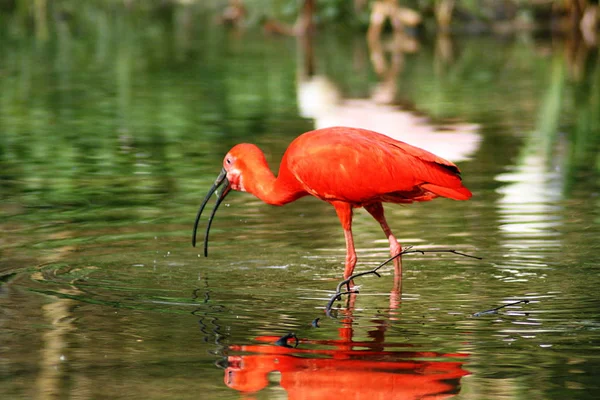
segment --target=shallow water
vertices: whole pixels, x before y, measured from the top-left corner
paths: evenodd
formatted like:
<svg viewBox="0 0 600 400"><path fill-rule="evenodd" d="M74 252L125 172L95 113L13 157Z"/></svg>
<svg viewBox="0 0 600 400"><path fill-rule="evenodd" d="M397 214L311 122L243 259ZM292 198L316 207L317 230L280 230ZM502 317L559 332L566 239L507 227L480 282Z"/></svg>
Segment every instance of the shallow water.
<svg viewBox="0 0 600 400"><path fill-rule="evenodd" d="M185 16L174 14L175 23L142 20L109 14L88 24L60 26L46 43L22 34L9 20L2 33L0 116L0 252L0 398L36 398L322 398L340 395L350 398L419 398L436 395L467 399L538 398L595 398L598 389L599 271L600 196L599 65L595 50L571 58L573 44L527 37L506 39L454 39L450 56L425 39L413 53L386 55L390 73L378 75L363 38L333 31L320 33L313 46L316 75L307 74L307 45L288 38L265 37L259 32L227 34L207 23L187 26ZM465 183L475 194L469 202L442 200L407 206L387 206L388 221L403 245L423 250L452 249L484 258L479 260L446 253L405 255L401 295L393 291L393 268L355 280L361 294L335 302L333 319L323 311L343 273L344 238L330 205L308 197L281 208L267 206L248 194L232 193L214 221L208 259L190 243L193 220L200 202L219 171L224 153L239 141L257 142L275 167L288 143L302 131L343 122L374 127L420 146L429 146L460 165ZM371 269L388 257L387 243L376 222L361 209L353 220L360 270ZM287 347L274 345L278 338L292 332L299 338ZM523 300L529 300L488 313L474 314Z"/></svg>

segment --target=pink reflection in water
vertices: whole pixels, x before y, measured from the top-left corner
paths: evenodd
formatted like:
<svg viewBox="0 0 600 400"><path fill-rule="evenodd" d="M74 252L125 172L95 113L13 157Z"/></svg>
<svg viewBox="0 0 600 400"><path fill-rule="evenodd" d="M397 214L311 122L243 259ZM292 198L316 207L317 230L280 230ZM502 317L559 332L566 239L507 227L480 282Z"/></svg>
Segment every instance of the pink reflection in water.
<svg viewBox="0 0 600 400"><path fill-rule="evenodd" d="M433 352L396 351L400 348L410 348L407 344L384 343L385 324L368 333L372 341L354 341L351 321L345 319L345 325L339 330L340 340L316 340L300 339L298 348L276 346L272 344L279 339L275 336L262 336L255 339L270 344L242 345L231 345L228 350L252 354L228 356L224 379L226 385L246 395L260 391L269 385L269 373L280 372L279 386L287 392L288 399L324 399L341 398L345 400L354 399L440 399L449 398L460 392L460 378L470 373L463 369L464 359L469 355L461 353L446 354ZM301 348L307 345L332 348ZM425 361L421 359L438 359L435 361ZM294 339L287 343L294 346Z"/></svg>

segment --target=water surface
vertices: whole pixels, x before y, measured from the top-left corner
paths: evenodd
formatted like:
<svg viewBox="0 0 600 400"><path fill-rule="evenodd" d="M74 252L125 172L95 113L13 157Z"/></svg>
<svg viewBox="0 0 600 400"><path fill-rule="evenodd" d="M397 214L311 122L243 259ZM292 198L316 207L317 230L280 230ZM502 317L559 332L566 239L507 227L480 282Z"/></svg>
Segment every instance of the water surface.
<svg viewBox="0 0 600 400"><path fill-rule="evenodd" d="M538 398L596 398L598 372L600 192L599 67L596 50L574 60L568 50L577 44L532 38L454 38L451 55L425 39L408 53L384 54L386 71L379 72L364 38L334 31L321 32L312 45L250 31L232 35L205 22L190 25L183 14L169 21L106 14L85 24L64 23L44 42L19 31L11 20L1 28L0 109L0 277L0 398L245 398L330 398L333 394L353 398L418 398L437 395L467 399ZM381 277L360 277L361 294L334 304L336 318L327 318L323 311L343 273L344 239L332 206L307 197L281 208L271 207L246 194L231 193L213 225L209 259L189 243L196 209L219 171L223 155L235 142L255 142L265 151L274 171L288 143L300 133L333 122L382 126L390 134L420 146L435 145L462 168L465 185L475 193L469 203L444 200L408 206L387 206L388 221L402 243L420 249L454 249L484 258L480 260L449 254L406 255L401 295L393 292L393 269L384 267ZM387 242L376 222L361 209L353 220L360 270L369 270L388 257ZM294 332L299 340L296 348L274 345L279 337ZM521 300L529 301L476 317L475 313Z"/></svg>

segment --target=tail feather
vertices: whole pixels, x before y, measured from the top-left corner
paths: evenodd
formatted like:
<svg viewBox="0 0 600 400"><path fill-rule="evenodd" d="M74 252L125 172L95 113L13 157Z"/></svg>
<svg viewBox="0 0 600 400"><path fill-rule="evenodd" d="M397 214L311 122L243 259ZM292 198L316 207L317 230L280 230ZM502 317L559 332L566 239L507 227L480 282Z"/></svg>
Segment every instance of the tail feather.
<svg viewBox="0 0 600 400"><path fill-rule="evenodd" d="M453 188L444 187L429 183L426 183L419 186L422 188L438 195L444 197L456 200L467 200L471 198L472 194L468 189L462 186Z"/></svg>

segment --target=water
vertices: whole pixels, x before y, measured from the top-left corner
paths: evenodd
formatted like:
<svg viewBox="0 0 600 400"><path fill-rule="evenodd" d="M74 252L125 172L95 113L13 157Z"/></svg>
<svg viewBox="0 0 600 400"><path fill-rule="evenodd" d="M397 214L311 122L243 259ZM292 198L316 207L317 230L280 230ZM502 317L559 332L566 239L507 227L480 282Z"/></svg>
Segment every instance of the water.
<svg viewBox="0 0 600 400"><path fill-rule="evenodd" d="M415 51L389 56L379 76L362 37L331 31L321 33L312 47L315 75L308 74L306 44L251 31L231 35L203 20L195 24L176 11L171 19L105 14L60 22L46 42L27 34L10 18L1 27L0 96L0 252L0 397L5 398L322 398L340 395L349 398L419 398L436 395L466 399L539 398L596 398L598 369L600 197L599 66L596 51L580 47L582 57L569 57L575 44L531 38L458 38L449 45L423 40ZM451 249L482 257L483 261L443 252L405 255L401 297L393 289L393 269L357 279L361 294L334 303L334 319L323 314L343 271L344 239L335 214L329 205L308 197L281 208L268 206L246 194L232 193L219 211L212 230L208 259L189 242L196 209L219 171L223 155L235 142L254 142L264 149L274 169L288 143L302 131L344 121L378 127L419 146L438 146L435 151L459 163L466 184L475 194L468 203L442 200L412 206L387 206L388 221L402 243L422 250ZM353 219L360 271L370 269L388 257L387 243L376 222L362 210ZM286 347L273 345L281 336L294 332L298 338ZM529 300L478 316L473 314L522 300Z"/></svg>

